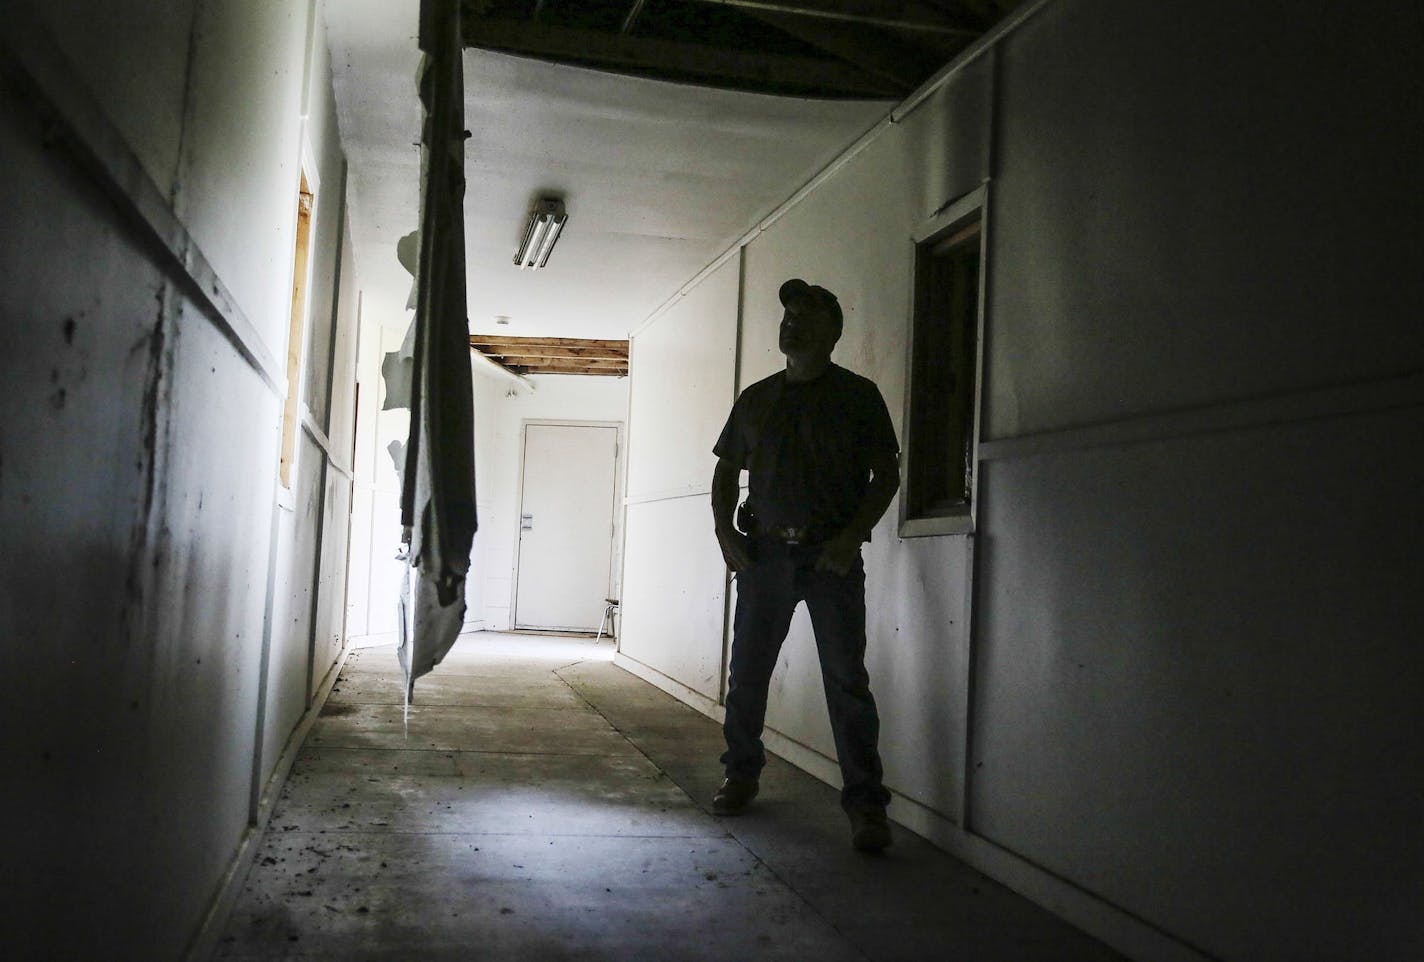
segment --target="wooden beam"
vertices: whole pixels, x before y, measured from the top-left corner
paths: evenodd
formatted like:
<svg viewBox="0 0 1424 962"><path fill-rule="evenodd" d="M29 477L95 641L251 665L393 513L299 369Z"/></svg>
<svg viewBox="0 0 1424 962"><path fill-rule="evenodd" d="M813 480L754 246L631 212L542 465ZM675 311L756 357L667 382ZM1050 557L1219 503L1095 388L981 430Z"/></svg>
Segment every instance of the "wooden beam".
<svg viewBox="0 0 1424 962"><path fill-rule="evenodd" d="M522 363L526 360L559 359L566 359L592 361L612 361L626 363L628 355L604 354L576 349L538 348L529 348L517 349L474 346L489 356L496 356L517 363Z"/></svg>
<svg viewBox="0 0 1424 962"><path fill-rule="evenodd" d="M488 355L509 358L569 358L593 360L613 360L626 361L628 357L627 341L602 342L567 339L570 343L551 343L530 339L504 339L481 337L473 334L469 339L472 347Z"/></svg>
<svg viewBox="0 0 1424 962"><path fill-rule="evenodd" d="M616 376L627 376L629 369L629 341L622 340L539 337L516 337L477 334L468 336L471 347L503 368L518 374L582 374Z"/></svg>
<svg viewBox="0 0 1424 962"><path fill-rule="evenodd" d="M486 353L485 355L506 365L515 367L566 364L597 366L626 367L628 363L627 359L607 358L572 358L512 356Z"/></svg>
<svg viewBox="0 0 1424 962"><path fill-rule="evenodd" d="M533 363L520 363L508 362L482 355L492 364L514 376L521 377L531 374L579 374L613 376L627 376L629 369L627 363L602 361L593 362L566 360L552 360Z"/></svg>
<svg viewBox="0 0 1424 962"><path fill-rule="evenodd" d="M626 372L628 368L627 362L615 361L585 361L574 359L547 359L536 362L524 363L510 362L512 366L525 368L530 370L547 372L564 371L599 372L610 373Z"/></svg>
<svg viewBox="0 0 1424 962"><path fill-rule="evenodd" d="M524 363L506 362L505 366L521 374L581 374L615 376L627 376L629 365L625 362L599 361L583 361L571 359L551 359L532 363Z"/></svg>
<svg viewBox="0 0 1424 962"><path fill-rule="evenodd" d="M630 33L635 25L647 0L633 0L632 6L623 23L620 32L624 34Z"/></svg>
<svg viewBox="0 0 1424 962"><path fill-rule="evenodd" d="M1010 7L1015 6L1018 0L1009 0L1004 4L995 5L994 0L919 0L921 4L926 4L940 10L947 16L968 27L975 27L985 32L998 21L1006 10L998 9L999 6Z"/></svg>
<svg viewBox="0 0 1424 962"><path fill-rule="evenodd" d="M551 337L510 336L486 334L473 334L469 336L472 343L532 346L594 347L606 350L621 350L626 352L629 342L621 339L594 339Z"/></svg>
<svg viewBox="0 0 1424 962"><path fill-rule="evenodd" d="M942 11L913 2L896 3L889 5L897 14L888 13L885 3L872 0L691 0L696 2L812 18L816 18L890 29L976 38L984 32L980 29L949 21Z"/></svg>
<svg viewBox="0 0 1424 962"><path fill-rule="evenodd" d="M866 29L860 25L803 17L792 14L749 9L744 12L754 18L813 45L874 75L907 89L914 89L943 63L944 58L937 54L931 58L922 50L900 41L888 34Z"/></svg>
<svg viewBox="0 0 1424 962"><path fill-rule="evenodd" d="M471 17L463 20L466 45L559 62L589 65L605 69L640 72L737 88L796 92L812 96L893 97L907 93L906 87L888 82L842 62L793 56L776 55L581 29L564 28L542 23Z"/></svg>

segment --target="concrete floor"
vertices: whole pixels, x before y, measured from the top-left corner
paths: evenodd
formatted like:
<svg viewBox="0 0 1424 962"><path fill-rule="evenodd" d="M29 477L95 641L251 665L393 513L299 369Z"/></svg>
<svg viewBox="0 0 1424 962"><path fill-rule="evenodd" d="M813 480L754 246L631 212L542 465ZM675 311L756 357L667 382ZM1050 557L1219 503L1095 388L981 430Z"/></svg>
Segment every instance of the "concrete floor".
<svg viewBox="0 0 1424 962"><path fill-rule="evenodd" d="M399 668L391 647L354 651L296 761L216 953L223 960L692 960L937 960L1094 962L1121 958L1102 945L897 826L895 847L882 857L853 852L835 790L775 758L766 770L756 807L737 819L711 816L710 798L719 780L720 730L715 723L610 663L611 645L580 638L481 633L463 636L437 671L418 682L407 733L403 728Z"/></svg>

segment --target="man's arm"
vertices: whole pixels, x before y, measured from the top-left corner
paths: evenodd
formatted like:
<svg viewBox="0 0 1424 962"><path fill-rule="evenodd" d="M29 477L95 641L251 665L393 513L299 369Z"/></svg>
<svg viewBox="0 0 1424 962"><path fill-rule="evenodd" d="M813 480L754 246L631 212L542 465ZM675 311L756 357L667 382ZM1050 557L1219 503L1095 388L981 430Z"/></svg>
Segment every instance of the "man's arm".
<svg viewBox="0 0 1424 962"><path fill-rule="evenodd" d="M828 570L843 576L849 572L862 543L869 535L890 504L899 488L900 480L897 452L884 448L873 455L870 464L872 478L859 508L846 527L826 543L816 563L816 570Z"/></svg>
<svg viewBox="0 0 1424 962"><path fill-rule="evenodd" d="M716 535L728 568L736 573L750 567L752 560L748 539L735 529L734 516L740 492L740 468L725 458L719 458L713 475L711 498Z"/></svg>

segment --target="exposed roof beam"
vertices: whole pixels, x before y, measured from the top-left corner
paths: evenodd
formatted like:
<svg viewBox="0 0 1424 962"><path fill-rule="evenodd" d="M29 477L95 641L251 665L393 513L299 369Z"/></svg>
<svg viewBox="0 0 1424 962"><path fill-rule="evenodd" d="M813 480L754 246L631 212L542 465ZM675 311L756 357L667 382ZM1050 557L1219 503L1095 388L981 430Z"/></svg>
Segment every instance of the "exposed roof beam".
<svg viewBox="0 0 1424 962"><path fill-rule="evenodd" d="M629 365L626 361L617 362L611 361L585 361L574 359L549 359L545 360L524 362L515 360L505 361L510 366L529 371L551 373L598 373L617 374L626 373Z"/></svg>
<svg viewBox="0 0 1424 962"><path fill-rule="evenodd" d="M906 12L899 16L886 16L883 5L847 0L690 0L696 2L741 8L751 11L761 11L845 22L891 29L957 36L973 39L981 35L984 30L948 22L943 13L932 8L919 8L918 4L902 4L896 5ZM908 13L909 8L918 8L913 16Z"/></svg>
<svg viewBox="0 0 1424 962"><path fill-rule="evenodd" d="M623 340L607 340L560 338L509 337L475 334L468 338L474 350L508 368L521 371L572 373L577 372L618 374L628 372L629 341Z"/></svg>
<svg viewBox="0 0 1424 962"><path fill-rule="evenodd" d="M517 353L513 354L494 350L482 351L487 356L498 358L502 363L513 365L539 365L559 361L565 361L583 364L625 367L628 363L627 358L616 358L582 357L567 355L546 355Z"/></svg>
<svg viewBox="0 0 1424 962"><path fill-rule="evenodd" d="M565 63L579 63L614 70L641 70L664 75L671 73L725 86L802 92L814 96L892 97L906 94L907 88L868 74L847 64L826 60L732 50L657 39L558 27L541 23L470 17L463 20L466 45Z"/></svg>
<svg viewBox="0 0 1424 962"><path fill-rule="evenodd" d="M637 21L647 0L633 0L632 6L623 23L621 29L621 33L626 34L630 33Z"/></svg>
<svg viewBox="0 0 1424 962"><path fill-rule="evenodd" d="M617 361L626 363L628 359L627 353L599 353L590 349L547 347L511 347L499 345L491 345L472 342L472 346L489 356L497 356L505 360L518 363L522 359L565 359L597 361Z"/></svg>
<svg viewBox="0 0 1424 962"><path fill-rule="evenodd" d="M591 348L612 352L620 352L626 357L629 342L625 339L600 339L512 336L493 334L471 334L470 339L473 344L516 346Z"/></svg>
<svg viewBox="0 0 1424 962"><path fill-rule="evenodd" d="M483 365L489 370L523 385L533 390L535 386L522 375L480 351L472 349L471 355L478 363Z"/></svg>
<svg viewBox="0 0 1424 962"><path fill-rule="evenodd" d="M1019 4L1022 0L918 0L941 9L951 16L970 22L986 30Z"/></svg>
<svg viewBox="0 0 1424 962"><path fill-rule="evenodd" d="M806 18L795 15L748 9L747 14L888 81L912 89L932 72L945 58L941 55L927 57L924 52L883 33L868 31L856 24Z"/></svg>
<svg viewBox="0 0 1424 962"><path fill-rule="evenodd" d="M493 362L518 375L543 374L574 374L608 376L627 376L630 366L625 362L598 361L594 362L569 359L554 359L530 362L492 359Z"/></svg>

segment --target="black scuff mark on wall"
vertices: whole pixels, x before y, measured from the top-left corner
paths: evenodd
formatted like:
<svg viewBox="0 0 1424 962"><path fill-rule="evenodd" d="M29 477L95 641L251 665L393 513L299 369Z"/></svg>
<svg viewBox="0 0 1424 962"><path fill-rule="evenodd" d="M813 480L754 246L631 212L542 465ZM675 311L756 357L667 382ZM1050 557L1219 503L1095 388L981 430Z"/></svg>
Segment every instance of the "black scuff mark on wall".
<svg viewBox="0 0 1424 962"><path fill-rule="evenodd" d="M168 325L169 303L174 293L172 286L161 282L155 293L156 308L154 325L142 343L147 349L143 394L140 409L140 445L135 467L143 475L140 500L130 535L128 572L126 586L130 623L137 629L134 619L140 620L145 594L143 559L149 542L149 532L158 483L158 443L164 382L164 364Z"/></svg>
<svg viewBox="0 0 1424 962"><path fill-rule="evenodd" d="M87 356L81 347L75 355L68 355L78 359L64 362L61 367L53 367L50 372L49 381L55 388L48 397L48 402L54 411L63 411L69 400L69 389L87 380ZM82 311L75 315L68 315L60 326L61 335L66 347L73 348L78 318L85 315Z"/></svg>
<svg viewBox="0 0 1424 962"><path fill-rule="evenodd" d="M170 611L164 583L168 576L169 540L164 521L171 434L174 422L173 402L175 362L183 299L180 285L161 277L153 289L154 307L150 326L131 352L134 361L143 363L137 431L128 435L135 440L134 463L140 476L131 487L134 495L118 641L125 651L123 675L116 683L122 702L143 707L138 716L146 727L145 745L163 745L163 706L175 695L171 677L165 677L164 666L170 656L173 624L181 623L183 613ZM164 760L142 752L133 762L135 778L162 765Z"/></svg>

